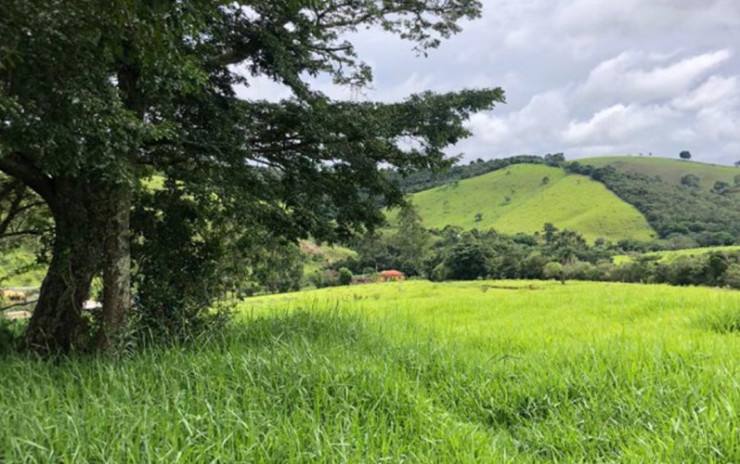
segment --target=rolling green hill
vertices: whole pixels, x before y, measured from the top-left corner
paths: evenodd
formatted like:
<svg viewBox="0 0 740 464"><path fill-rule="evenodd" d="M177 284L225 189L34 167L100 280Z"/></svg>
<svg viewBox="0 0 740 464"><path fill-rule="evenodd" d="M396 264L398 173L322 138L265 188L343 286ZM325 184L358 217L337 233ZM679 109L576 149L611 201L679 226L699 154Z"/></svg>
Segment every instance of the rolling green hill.
<svg viewBox="0 0 740 464"><path fill-rule="evenodd" d="M441 228L447 225L456 225L468 229L475 228L482 229L493 228L504 233L529 232L541 231L544 223L550 222L559 228L578 231L591 241L599 237L611 240L628 239L647 240L655 235L642 215L633 207L622 201L602 184L584 176L567 174L563 169L541 165L521 164L412 195L412 201L417 207L426 227ZM396 216L392 212L389 219L392 225Z"/></svg>
<svg viewBox="0 0 740 464"><path fill-rule="evenodd" d="M580 163L598 167L611 166L622 171L652 176L659 176L664 182L679 183L681 178L689 173L699 177L702 188L711 189L716 181L723 181L734 186L734 177L740 174L740 168L698 162L656 157L609 156L574 160Z"/></svg>
<svg viewBox="0 0 740 464"><path fill-rule="evenodd" d="M586 175L602 183L624 201L632 205L643 214L660 238L668 239L674 242L679 241L682 247L710 246L740 244L740 196L737 188L716 189L714 184L718 179L730 185L735 184L735 176L740 174L740 169L736 168L675 160L638 157L587 158L566 164L565 169L570 173ZM699 179L697 185L684 185L679 181L685 174L691 174Z"/></svg>

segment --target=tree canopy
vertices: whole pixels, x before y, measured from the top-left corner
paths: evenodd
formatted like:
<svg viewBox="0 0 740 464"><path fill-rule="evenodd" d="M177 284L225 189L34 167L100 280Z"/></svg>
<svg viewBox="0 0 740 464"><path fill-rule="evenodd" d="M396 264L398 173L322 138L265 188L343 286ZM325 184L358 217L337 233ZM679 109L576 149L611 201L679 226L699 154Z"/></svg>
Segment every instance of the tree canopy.
<svg viewBox="0 0 740 464"><path fill-rule="evenodd" d="M149 240L167 241L150 234L159 228L132 225L131 210L168 211L174 200L192 205L192 216L211 214L211 221L202 221L198 241L220 216L259 234L291 240L311 235L321 240L335 240L365 228L371 229L383 221L378 206L403 203L399 188L379 172L389 166L403 172L449 165L444 148L469 135L462 124L472 112L489 109L504 99L501 89L466 90L439 95L426 92L393 104L335 101L310 87L313 77L327 74L339 85L366 86L372 79L371 69L358 58L350 38L357 29L376 27L400 36L423 55L460 29L459 21L478 17L482 6L478 0L391 1L369 0L317 1L313 0L221 2L190 0L176 2L129 0L115 3L87 0L74 2L7 0L0 21L0 170L37 194L48 207L54 220L52 257L26 337L26 346L46 352L67 351L93 343L106 349L126 321L131 299L131 236L135 233L137 246ZM292 98L278 102L238 99L233 86L248 85L257 77L267 77L292 89ZM92 277L103 276L103 315L97 327L89 328L80 308L88 296ZM170 197L159 192L155 203L145 180L155 174L164 178ZM134 273L146 266L146 259L134 261ZM170 214L150 214L148 219L158 221Z"/></svg>

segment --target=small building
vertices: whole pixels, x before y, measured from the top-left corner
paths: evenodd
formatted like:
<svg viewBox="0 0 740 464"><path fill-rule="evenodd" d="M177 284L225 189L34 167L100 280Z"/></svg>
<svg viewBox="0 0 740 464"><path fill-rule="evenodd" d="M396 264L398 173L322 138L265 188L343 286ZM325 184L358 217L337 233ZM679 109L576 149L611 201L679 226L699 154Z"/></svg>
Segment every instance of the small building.
<svg viewBox="0 0 740 464"><path fill-rule="evenodd" d="M396 270L386 270L379 273L379 281L383 282L396 281L401 281L405 279L405 275L401 272Z"/></svg>

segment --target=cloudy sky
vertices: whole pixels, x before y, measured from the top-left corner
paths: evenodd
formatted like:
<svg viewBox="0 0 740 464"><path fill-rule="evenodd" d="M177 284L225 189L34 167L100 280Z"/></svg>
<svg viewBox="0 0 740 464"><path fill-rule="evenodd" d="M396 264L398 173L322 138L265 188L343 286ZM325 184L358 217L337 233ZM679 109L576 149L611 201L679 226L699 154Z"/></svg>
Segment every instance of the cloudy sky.
<svg viewBox="0 0 740 464"><path fill-rule="evenodd" d="M354 39L361 57L372 66L376 80L361 96L319 81L319 88L335 98L365 98L387 101L398 100L411 93L429 89L441 92L468 88L501 86L506 92L507 104L474 116L468 124L474 135L453 149L451 153L465 152L465 159L487 159L512 155L564 152L569 159L604 154L639 154L673 157L686 148L699 161L728 164L740 159L740 0L484 0L483 18L464 25L464 30L424 58L416 57L409 44L376 30L359 33ZM287 95L285 88L260 80L240 93L246 97L279 98Z"/></svg>

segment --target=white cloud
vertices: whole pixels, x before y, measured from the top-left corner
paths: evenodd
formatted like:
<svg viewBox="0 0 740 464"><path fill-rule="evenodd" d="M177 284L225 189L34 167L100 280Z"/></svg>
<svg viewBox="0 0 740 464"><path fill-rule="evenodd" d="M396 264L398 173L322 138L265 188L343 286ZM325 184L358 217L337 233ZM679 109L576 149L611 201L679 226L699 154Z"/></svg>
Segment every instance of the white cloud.
<svg viewBox="0 0 740 464"><path fill-rule="evenodd" d="M740 140L740 113L737 108L728 111L718 107L710 107L701 110L697 115L697 122L696 126L701 134L715 140L729 139L730 140Z"/></svg>
<svg viewBox="0 0 740 464"><path fill-rule="evenodd" d="M719 27L734 27L740 23L740 4L734 0L622 0L618 1L604 0L562 0L553 19L557 28L565 34L594 36L601 36L605 34L654 36L669 33L696 31L704 32Z"/></svg>
<svg viewBox="0 0 740 464"><path fill-rule="evenodd" d="M715 75L712 76L700 86L690 92L680 96L673 101L674 106L682 110L696 110L711 106L720 105L735 105L740 94L740 89L737 76L727 77Z"/></svg>
<svg viewBox="0 0 740 464"><path fill-rule="evenodd" d="M648 106L618 104L596 112L588 121L582 122L572 121L563 135L563 139L568 143L578 145L601 144L609 143L616 144L628 142L630 138L649 131L673 115L671 110L662 106Z"/></svg>
<svg viewBox="0 0 740 464"><path fill-rule="evenodd" d="M732 56L729 50L723 49L686 58L660 66L648 67L656 61L656 57L640 52L624 52L615 58L604 61L591 71L587 80L580 90L582 99L612 102L645 102L658 99L677 98L688 92L696 82Z"/></svg>
<svg viewBox="0 0 740 464"><path fill-rule="evenodd" d="M562 91L552 91L536 95L519 111L512 112L505 116L499 116L495 113L482 113L474 115L469 121L468 126L474 134L489 145L498 150L504 150L514 142L521 147L517 152L524 151L537 151L542 144L546 144L549 140L556 139L561 127L567 123L568 109Z"/></svg>
<svg viewBox="0 0 740 464"><path fill-rule="evenodd" d="M418 58L411 50L412 45L377 29L363 30L353 35L360 58L371 64L377 80L363 94L333 87L327 79L315 81L316 88L338 98L367 99L393 101L427 89L442 92L465 88L503 86L509 104L496 107L495 111L474 115L467 125L476 135L450 151L465 150L467 160L520 153L541 153L564 151L579 155L651 152L675 157L680 150L689 149L698 160L731 163L740 157L740 57L740 0L483 0L483 18L464 24L463 32L446 41L426 58ZM289 95L289 90L278 84L257 78L249 89L238 89L241 96L275 99Z"/></svg>

